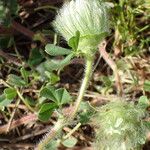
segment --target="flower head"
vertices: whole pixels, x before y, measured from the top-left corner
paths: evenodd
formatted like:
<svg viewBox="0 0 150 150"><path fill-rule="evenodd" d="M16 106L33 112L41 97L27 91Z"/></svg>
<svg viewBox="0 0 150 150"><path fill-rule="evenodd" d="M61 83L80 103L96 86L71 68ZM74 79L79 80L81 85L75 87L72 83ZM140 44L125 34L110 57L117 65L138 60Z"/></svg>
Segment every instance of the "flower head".
<svg viewBox="0 0 150 150"><path fill-rule="evenodd" d="M105 34L109 32L109 23L107 14L108 8L108 7L107 3L103 2L100 0L73 0L69 2L64 4L64 5L60 10L54 22L54 26L56 29L67 41L74 36L75 36L76 31L79 31L81 37L79 43L79 48L81 49L86 47L87 48L91 49L95 48L104 37Z"/></svg>
<svg viewBox="0 0 150 150"><path fill-rule="evenodd" d="M97 150L137 150L141 148L141 145L145 143L146 139L146 133L148 129L147 128L144 122L142 119L145 115L145 113L143 109L138 106L136 106L132 103L121 102L123 101L117 102L116 101L107 104L100 109L100 110L93 120L94 124L97 126L96 137L96 143L95 145Z"/></svg>

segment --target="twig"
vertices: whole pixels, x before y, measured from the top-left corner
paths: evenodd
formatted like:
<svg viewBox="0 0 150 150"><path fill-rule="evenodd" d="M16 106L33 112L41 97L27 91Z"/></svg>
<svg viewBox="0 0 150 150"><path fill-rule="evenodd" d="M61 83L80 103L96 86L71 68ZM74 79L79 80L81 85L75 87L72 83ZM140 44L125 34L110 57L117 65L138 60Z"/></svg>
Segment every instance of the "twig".
<svg viewBox="0 0 150 150"><path fill-rule="evenodd" d="M101 55L100 55L95 65L94 66L93 72L94 71L95 71L101 59Z"/></svg>
<svg viewBox="0 0 150 150"><path fill-rule="evenodd" d="M65 150L94 150L94 148L92 147L83 147L77 146L73 148L68 148Z"/></svg>
<svg viewBox="0 0 150 150"><path fill-rule="evenodd" d="M35 38L39 40L44 44L45 44L49 41L48 40L43 34L39 33L34 33L34 32L30 30L18 23L14 21L12 23L12 27L17 31L23 34L33 40L34 38L35 40Z"/></svg>
<svg viewBox="0 0 150 150"><path fill-rule="evenodd" d="M15 143L19 141L25 140L30 138L33 137L46 133L48 130L49 132L49 128L48 126L45 130L45 128L41 130L37 131L39 132L36 131L29 134L23 135L24 136L19 136L19 137L12 140L10 141L14 143Z"/></svg>
<svg viewBox="0 0 150 150"><path fill-rule="evenodd" d="M0 84L2 84L7 87L12 88L9 84L2 79L0 79Z"/></svg>
<svg viewBox="0 0 150 150"><path fill-rule="evenodd" d="M14 34L14 32L12 28L8 28L3 26L4 25L0 25L0 36L5 36L9 35L7 36Z"/></svg>
<svg viewBox="0 0 150 150"><path fill-rule="evenodd" d="M17 88L17 93L19 97L26 106L31 112L35 112L35 111L26 101L22 95L22 93L20 93L20 92Z"/></svg>
<svg viewBox="0 0 150 150"><path fill-rule="evenodd" d="M29 150L29 148L33 148L34 146L34 144L26 143L13 144L15 143L11 144L7 143L0 143L0 147L3 148L10 148L8 149L13 148L20 148Z"/></svg>
<svg viewBox="0 0 150 150"><path fill-rule="evenodd" d="M23 110L27 110L27 107L25 105L21 104L17 106L19 107L18 108ZM11 104L7 105L8 106L6 107L15 108L15 104Z"/></svg>
<svg viewBox="0 0 150 150"><path fill-rule="evenodd" d="M10 117L8 124L7 125L6 133L9 132L12 122L13 119L16 111L20 102L20 100L19 98L16 102L15 107L11 115L11 119Z"/></svg>
<svg viewBox="0 0 150 150"><path fill-rule="evenodd" d="M107 45L106 41L103 41L99 46L99 51L102 56L107 63L113 71L115 76L116 85L117 89L117 92L119 96L122 96L123 92L122 85L119 73L118 74L118 69L115 63L112 59L108 54L106 51L106 43Z"/></svg>
<svg viewBox="0 0 150 150"><path fill-rule="evenodd" d="M116 97L116 98L118 97L114 95L110 95L108 96L99 94L95 92L89 92L85 93L84 97L93 98L100 98L107 101L111 100L111 99ZM71 93L71 95L73 95L77 96L79 94L77 93Z"/></svg>
<svg viewBox="0 0 150 150"><path fill-rule="evenodd" d="M30 30L18 23L14 21L12 23L12 27L17 31L23 34L31 39L33 39L34 35L34 32Z"/></svg>
<svg viewBox="0 0 150 150"><path fill-rule="evenodd" d="M70 137L81 125L81 123L78 123L67 135L63 137L64 140Z"/></svg>
<svg viewBox="0 0 150 150"><path fill-rule="evenodd" d="M32 121L36 121L38 119L37 115L33 114L29 114L29 115L23 117L19 119L12 121L11 125L9 130L11 130L21 125L30 123ZM0 127L0 134L5 133L6 130L8 126L8 124L5 125L1 126Z"/></svg>

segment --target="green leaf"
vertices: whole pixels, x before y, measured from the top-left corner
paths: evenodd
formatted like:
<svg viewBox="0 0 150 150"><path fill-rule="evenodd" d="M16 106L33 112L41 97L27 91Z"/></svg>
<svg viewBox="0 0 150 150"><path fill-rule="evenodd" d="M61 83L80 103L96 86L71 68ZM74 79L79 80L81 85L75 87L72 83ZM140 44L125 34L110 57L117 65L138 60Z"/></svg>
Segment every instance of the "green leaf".
<svg viewBox="0 0 150 150"><path fill-rule="evenodd" d="M9 74L11 75L8 75L7 83L11 84L11 85L19 87L23 87L27 85L25 81L21 78L20 77L13 74Z"/></svg>
<svg viewBox="0 0 150 150"><path fill-rule="evenodd" d="M120 60L116 60L118 61L116 62L118 70L120 70L124 71L132 68L131 64L127 63L126 63L124 59L118 59Z"/></svg>
<svg viewBox="0 0 150 150"><path fill-rule="evenodd" d="M73 36L73 37L69 39L68 45L74 50L76 51L78 48L78 46L80 38L80 32L78 30L76 33L76 36Z"/></svg>
<svg viewBox="0 0 150 150"><path fill-rule="evenodd" d="M54 84L58 82L60 79L60 77L52 72L46 71L45 72L46 76L50 79L49 83L50 81L50 84Z"/></svg>
<svg viewBox="0 0 150 150"><path fill-rule="evenodd" d="M30 97L26 96L25 99L25 101L29 106L34 107L36 106L36 101L34 100Z"/></svg>
<svg viewBox="0 0 150 150"><path fill-rule="evenodd" d="M79 47L80 45L80 51L81 49L84 53L85 46L89 49L90 47L90 52L92 49L94 53L96 48L97 49L98 44L109 34L107 32L103 32L103 33L91 35L87 35L82 37L80 37L80 42Z"/></svg>
<svg viewBox="0 0 150 150"><path fill-rule="evenodd" d="M64 104L69 103L71 101L71 97L69 93L68 93L66 89L62 88L56 90L55 88L49 85L48 85L42 89L40 93L40 96L44 97L51 100L56 104L59 106L63 105Z"/></svg>
<svg viewBox="0 0 150 150"><path fill-rule="evenodd" d="M0 109L2 110L5 106L9 105L12 101L13 100L7 99L6 98L4 94L3 93L0 97Z"/></svg>
<svg viewBox="0 0 150 150"><path fill-rule="evenodd" d="M27 84L28 82L29 72L27 71L22 67L20 70L21 74L23 78L26 82Z"/></svg>
<svg viewBox="0 0 150 150"><path fill-rule="evenodd" d="M77 139L73 137L69 137L69 138L63 141L62 144L67 147L70 148L74 147L76 145L77 141Z"/></svg>
<svg viewBox="0 0 150 150"><path fill-rule="evenodd" d="M138 104L141 106L145 108L149 107L150 103L150 102L146 96L141 96L138 101Z"/></svg>
<svg viewBox="0 0 150 150"><path fill-rule="evenodd" d="M4 94L6 98L6 99L11 100L15 98L17 94L16 89L12 88L7 88L4 90Z"/></svg>
<svg viewBox="0 0 150 150"><path fill-rule="evenodd" d="M80 119L79 117L80 121L80 123L83 124L87 124L92 117L94 113L94 110L93 112L89 110L89 111L86 110L82 112L79 114Z"/></svg>
<svg viewBox="0 0 150 150"><path fill-rule="evenodd" d="M81 124L85 124L88 123L91 118L92 118L93 114L95 114L95 112L94 108L91 107L88 102L81 102L79 109L80 112L79 115L80 118L79 119Z"/></svg>
<svg viewBox="0 0 150 150"><path fill-rule="evenodd" d="M71 97L69 93L68 93L66 89L61 88L57 90L56 91L56 96L59 103L59 105L61 105L69 103L71 101Z"/></svg>
<svg viewBox="0 0 150 150"><path fill-rule="evenodd" d="M12 20L12 19L16 14L17 16L18 10L18 4L17 0L10 0L4 1L6 0L1 0L0 3L0 23L1 23L6 26L10 26L10 24Z"/></svg>
<svg viewBox="0 0 150 150"><path fill-rule="evenodd" d="M103 76L101 79L106 87L111 87L112 86L112 82L109 77Z"/></svg>
<svg viewBox="0 0 150 150"><path fill-rule="evenodd" d="M5 18L6 13L5 8L3 5L4 5L2 1L0 1L0 19L2 23L2 19Z"/></svg>
<svg viewBox="0 0 150 150"><path fill-rule="evenodd" d="M9 6L11 14L15 15L16 14L18 13L19 8L17 0L8 0L10 1L10 5Z"/></svg>
<svg viewBox="0 0 150 150"><path fill-rule="evenodd" d="M69 64L74 55L75 54L71 54L67 56L66 55L65 59L60 61L61 60L50 60L45 62L44 65L45 68L51 70L51 71L56 70L62 69L67 65Z"/></svg>
<svg viewBox="0 0 150 150"><path fill-rule="evenodd" d="M32 66L37 65L43 60L44 56L41 54L39 49L38 48L34 48L32 49L31 50L31 51L28 62L30 66L31 65Z"/></svg>
<svg viewBox="0 0 150 150"><path fill-rule="evenodd" d="M71 53L71 50L67 49L57 46L56 46L53 44L48 44L45 46L45 50L49 55L54 56L63 55L67 55Z"/></svg>
<svg viewBox="0 0 150 150"><path fill-rule="evenodd" d="M42 105L38 113L38 116L39 120L44 121L44 122L49 120L53 112L57 107L58 106L54 103L46 103Z"/></svg>
<svg viewBox="0 0 150 150"><path fill-rule="evenodd" d="M56 93L55 92L55 88L49 85L47 85L47 86L43 88L40 92L40 96L44 97L51 100L56 103L57 103Z"/></svg>
<svg viewBox="0 0 150 150"><path fill-rule="evenodd" d="M146 92L150 92L150 81L148 80L147 79L144 83L144 89Z"/></svg>

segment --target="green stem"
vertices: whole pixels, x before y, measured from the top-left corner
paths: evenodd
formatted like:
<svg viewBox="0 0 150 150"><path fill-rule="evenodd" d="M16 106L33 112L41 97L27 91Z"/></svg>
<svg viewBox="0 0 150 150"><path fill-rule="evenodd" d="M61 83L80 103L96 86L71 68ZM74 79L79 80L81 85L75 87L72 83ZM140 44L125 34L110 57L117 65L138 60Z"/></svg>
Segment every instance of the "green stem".
<svg viewBox="0 0 150 150"><path fill-rule="evenodd" d="M45 148L52 139L56 136L58 132L62 130L62 129L65 125L65 119L61 117L62 118L59 118L55 125L45 136L43 140L41 140L39 144L38 144L36 149L34 150L44 150Z"/></svg>
<svg viewBox="0 0 150 150"><path fill-rule="evenodd" d="M72 112L69 118L69 119L65 117L63 117L59 118L57 122L53 128L50 132L46 134L45 138L41 141L40 142L37 146L37 150L44 150L45 146L58 134L58 132L62 130L64 126L68 124L73 119L74 119L75 116L79 108L80 104L82 100L89 82L92 72L93 60L95 59L91 58L87 58L89 59L86 59L86 65L84 78L82 82L78 97L76 101L73 113Z"/></svg>
<svg viewBox="0 0 150 150"><path fill-rule="evenodd" d="M63 138L64 140L68 138L77 130L78 130L78 129L81 125L81 123L78 123L68 134L64 137Z"/></svg>
<svg viewBox="0 0 150 150"><path fill-rule="evenodd" d="M31 112L35 112L35 111L26 101L18 89L17 88L17 93L19 97L26 106Z"/></svg>
<svg viewBox="0 0 150 150"><path fill-rule="evenodd" d="M72 113L71 117L74 118L76 113L77 113L78 110L81 102L85 93L86 89L88 85L88 83L90 79L92 72L93 62L93 58L90 58L86 60L86 65L84 78L82 82L78 97L77 98L73 113Z"/></svg>

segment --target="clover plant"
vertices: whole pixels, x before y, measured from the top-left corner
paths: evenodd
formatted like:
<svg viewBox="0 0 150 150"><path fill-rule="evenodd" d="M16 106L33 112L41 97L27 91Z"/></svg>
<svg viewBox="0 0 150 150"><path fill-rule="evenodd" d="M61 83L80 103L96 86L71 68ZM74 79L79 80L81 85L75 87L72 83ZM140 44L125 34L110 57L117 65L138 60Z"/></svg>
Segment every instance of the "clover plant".
<svg viewBox="0 0 150 150"><path fill-rule="evenodd" d="M59 136L59 134L64 126L70 124L76 115L78 111L93 71L93 66L95 54L98 49L98 46L104 39L109 33L110 29L110 25L108 13L110 7L109 3L104 2L101 0L71 0L70 2L66 2L62 7L58 13L55 20L54 19L53 25L56 31L61 34L68 43L72 50L65 49L51 44L46 45L46 52L53 56L62 55L66 55L65 59L60 62L55 61L51 61L48 65L54 69L62 69L65 65L69 64L70 60L74 57L83 57L85 61L85 72L79 92L78 96L72 109L68 114L58 113L59 115L57 123L54 126L40 142L37 146L37 150L52 149L51 144L49 143L54 143L54 139ZM116 102L106 104L106 106L102 107L100 112L98 111L91 121L97 126L95 147L99 150L129 150L138 148L144 143L146 138L145 135L146 127L142 121L142 116L143 118L145 112L140 108L134 106L133 104L127 103L121 100L117 100Z"/></svg>
<svg viewBox="0 0 150 150"><path fill-rule="evenodd" d="M82 100L89 81L92 74L92 71L95 53L96 52L98 48L98 44L106 37L109 32L109 28L108 9L107 3L97 0L77 0L73 1L68 2L65 3L58 13L58 14L53 24L55 29L63 36L68 43L68 45L72 48L72 52L64 51L64 54L68 54L64 60L61 64L61 66L67 64L72 58L76 56L79 57L84 57L86 63L85 72L85 73L77 99L75 103L74 109L70 116L70 117L69 121L67 121L65 117L61 117L58 121L54 128L56 133L59 129L60 129L68 122L74 118L76 113L77 113L79 107ZM39 143L38 148L42 150L51 138L51 135L47 135L46 138ZM46 51L50 54L56 55L54 54L58 52L51 53L53 52L50 52L53 46L52 45L48 45L47 47L46 45ZM56 65L58 68L59 66Z"/></svg>

